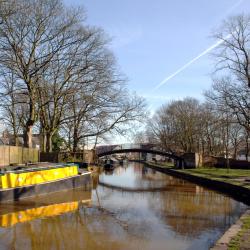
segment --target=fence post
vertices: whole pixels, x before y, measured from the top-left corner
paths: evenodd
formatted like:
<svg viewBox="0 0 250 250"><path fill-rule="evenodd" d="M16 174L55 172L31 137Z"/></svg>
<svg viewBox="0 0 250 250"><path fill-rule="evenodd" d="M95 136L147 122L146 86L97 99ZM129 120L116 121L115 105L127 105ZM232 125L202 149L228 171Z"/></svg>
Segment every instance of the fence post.
<svg viewBox="0 0 250 250"><path fill-rule="evenodd" d="M21 161L22 165L24 163L23 156L23 145L22 148L22 163Z"/></svg>
<svg viewBox="0 0 250 250"><path fill-rule="evenodd" d="M9 164L7 165L10 165L11 161L10 146L8 146L9 148Z"/></svg>
<svg viewBox="0 0 250 250"><path fill-rule="evenodd" d="M3 163L4 167L5 165L5 144L3 147L4 151L3 149L3 160L4 158Z"/></svg>

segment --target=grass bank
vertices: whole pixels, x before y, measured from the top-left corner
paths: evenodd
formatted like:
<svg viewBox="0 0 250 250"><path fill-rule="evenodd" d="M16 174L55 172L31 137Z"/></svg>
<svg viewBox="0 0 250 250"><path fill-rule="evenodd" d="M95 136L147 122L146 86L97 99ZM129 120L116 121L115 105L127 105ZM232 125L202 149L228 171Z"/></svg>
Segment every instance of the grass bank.
<svg viewBox="0 0 250 250"><path fill-rule="evenodd" d="M240 230L238 232L230 241L228 245L228 250L235 250L246 249L250 249L250 215L249 213L243 216L242 216L240 220L241 224Z"/></svg>
<svg viewBox="0 0 250 250"><path fill-rule="evenodd" d="M204 168L199 168L197 169L193 169L177 170L177 171L185 173L210 179L224 182L243 187L250 189L250 170L232 169L226 169L210 168L208 169Z"/></svg>

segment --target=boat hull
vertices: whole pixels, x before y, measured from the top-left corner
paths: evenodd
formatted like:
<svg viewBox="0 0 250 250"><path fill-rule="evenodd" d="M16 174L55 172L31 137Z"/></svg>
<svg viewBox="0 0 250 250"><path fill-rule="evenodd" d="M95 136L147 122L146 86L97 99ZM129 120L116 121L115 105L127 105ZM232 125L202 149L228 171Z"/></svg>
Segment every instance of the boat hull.
<svg viewBox="0 0 250 250"><path fill-rule="evenodd" d="M65 190L72 189L80 187L84 187L88 191L91 187L91 174L92 173L89 172L78 175L54 181L38 184L20 187L5 189L0 190L0 203L7 201L18 201L18 200L30 197L48 194L50 193L57 192Z"/></svg>

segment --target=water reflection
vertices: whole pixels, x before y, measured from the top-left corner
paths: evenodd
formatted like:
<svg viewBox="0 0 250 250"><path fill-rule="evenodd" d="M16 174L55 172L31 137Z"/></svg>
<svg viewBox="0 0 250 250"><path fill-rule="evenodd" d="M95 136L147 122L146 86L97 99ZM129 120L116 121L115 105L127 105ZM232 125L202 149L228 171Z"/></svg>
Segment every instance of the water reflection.
<svg viewBox="0 0 250 250"><path fill-rule="evenodd" d="M71 212L78 209L78 202L70 202L68 203L56 204L52 205L44 206L37 208L28 209L23 211L16 212L5 214L0 216L0 226L3 227L9 227L14 225L18 223L21 223L44 217L56 216L65 213Z"/></svg>
<svg viewBox="0 0 250 250"><path fill-rule="evenodd" d="M67 191L34 198L24 199L26 200L11 203L9 202L1 204L0 209L0 227L8 227L12 226L16 224L46 217L51 217L70 212L74 211L78 209L79 203L82 203L90 205L91 203L91 192L87 192L80 188L79 189L71 190Z"/></svg>
<svg viewBox="0 0 250 250"><path fill-rule="evenodd" d="M80 189L54 194L20 202L1 204L0 209L0 239L1 249L140 249L208 249L230 224L234 222L247 207L243 204L235 201L230 198L188 182L162 174L137 163L131 163L116 168L111 172L93 173L93 192L87 192Z"/></svg>

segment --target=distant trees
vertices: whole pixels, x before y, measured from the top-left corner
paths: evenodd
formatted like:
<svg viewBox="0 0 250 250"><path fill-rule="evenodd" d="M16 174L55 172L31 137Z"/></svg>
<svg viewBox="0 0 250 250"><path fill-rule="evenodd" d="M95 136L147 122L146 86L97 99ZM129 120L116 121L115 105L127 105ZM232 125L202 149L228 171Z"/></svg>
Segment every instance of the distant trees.
<svg viewBox="0 0 250 250"><path fill-rule="evenodd" d="M71 149L76 150L84 137L100 136L105 133L115 130L120 133L123 125L142 118L145 110L145 104L143 99L131 94L126 90L124 78L119 72L113 55L107 46L108 42L102 30L88 26L83 22L85 17L81 8L66 8L60 0L16 0L3 2L5 11L0 13L0 52L1 92L0 97L1 101L2 117L8 124L15 136L22 130L24 137L25 146L32 147L32 130L37 127L42 137L42 151L52 152L53 144L53 136L58 133L65 135Z"/></svg>
<svg viewBox="0 0 250 250"><path fill-rule="evenodd" d="M223 41L215 50L213 54L216 62L215 67L215 72L213 76L213 84L210 90L205 92L206 101L202 104L197 100L190 98L186 98L180 101L173 101L162 106L148 122L147 132L148 138L152 138L164 148L169 151L182 152L199 152L205 155L215 155L236 157L239 149L245 149L246 160L249 154L250 116L250 15L241 15L240 16L232 17L223 22L222 26L213 34L215 38Z"/></svg>
<svg viewBox="0 0 250 250"><path fill-rule="evenodd" d="M164 149L168 151L186 151L190 152L195 151L197 146L197 142L195 137L197 134L198 124L200 119L199 102L195 99L191 98L187 98L182 101L173 101L161 107L156 113L153 118L149 121L148 126L147 132L151 137L155 137L161 144Z"/></svg>
<svg viewBox="0 0 250 250"><path fill-rule="evenodd" d="M212 101L219 110L230 113L235 119L241 125L247 130L250 131L250 88L246 84L234 82L231 78L224 77L219 79L215 79L213 84L211 90L206 92L206 96Z"/></svg>
<svg viewBox="0 0 250 250"><path fill-rule="evenodd" d="M150 141L155 143L168 152L182 153L189 152L198 152L204 155L225 156L229 154L235 159L240 149L248 147L248 143L245 139L246 130L231 116L227 116L223 113L218 111L213 104L208 102L202 103L193 98L185 98L184 100L172 101L164 105L156 111L154 116L150 119L149 118L147 129L145 133L148 137L147 141Z"/></svg>
<svg viewBox="0 0 250 250"><path fill-rule="evenodd" d="M250 124L250 89L246 84L242 83L235 83L229 78L224 77L219 79L214 80L214 83L209 91L205 92L205 96L208 103L210 104L211 110L218 117L216 121L220 121L220 129L222 130L222 134L224 138L223 142L223 146L227 153L229 147L233 148L233 152L234 158L239 148L239 147L245 145L246 150L246 159L249 153L249 149L248 144L249 144Z"/></svg>

